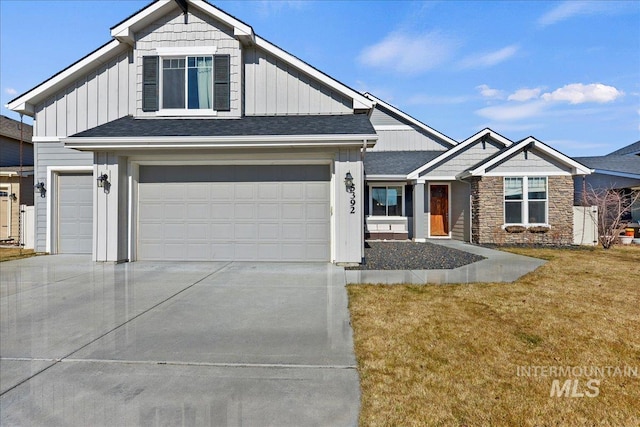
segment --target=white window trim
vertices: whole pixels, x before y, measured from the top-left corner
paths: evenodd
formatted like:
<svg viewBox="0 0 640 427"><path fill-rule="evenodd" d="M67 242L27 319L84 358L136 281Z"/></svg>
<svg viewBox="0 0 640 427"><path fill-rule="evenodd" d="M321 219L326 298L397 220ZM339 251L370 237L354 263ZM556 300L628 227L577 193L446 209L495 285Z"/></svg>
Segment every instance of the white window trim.
<svg viewBox="0 0 640 427"><path fill-rule="evenodd" d="M8 200L7 207L7 218L8 222L7 227L7 238L11 236L12 216L12 203L13 201L11 197L12 191L12 185L10 182L5 184L0 184L0 191L6 191Z"/></svg>
<svg viewBox="0 0 640 427"><path fill-rule="evenodd" d="M503 179L503 227L515 225L524 226L549 226L548 222L549 214L549 195L548 182L549 184L548 176L533 175L519 176L504 176L504 178L521 178L523 183L523 197L520 202L522 203L521 212L523 221L519 223L508 223L506 220L506 204L507 202L505 198L506 190L506 179ZM532 201L545 201L545 222L540 222L532 223L528 222L529 214L528 182L528 178L545 178L545 189L546 199L532 199Z"/></svg>
<svg viewBox="0 0 640 427"><path fill-rule="evenodd" d="M405 205L406 207L406 200L405 196L406 190L406 183L382 182L377 182L368 184L369 195L368 199L369 207L369 213L368 218L376 219L393 218L406 218ZM372 188L375 187L402 187L402 216L374 215L372 214L373 210L373 205Z"/></svg>
<svg viewBox="0 0 640 427"><path fill-rule="evenodd" d="M196 46L192 47L160 47L156 48L156 53L159 61L158 102L159 107L155 114L156 116L165 117L214 117L218 114L217 110L211 109L190 109L186 107L188 92L188 57L195 56L209 56L213 57L216 53L218 47L212 46ZM164 59L185 59L185 108L178 108L172 109L163 107L163 90L164 80L163 76L164 72L163 63Z"/></svg>

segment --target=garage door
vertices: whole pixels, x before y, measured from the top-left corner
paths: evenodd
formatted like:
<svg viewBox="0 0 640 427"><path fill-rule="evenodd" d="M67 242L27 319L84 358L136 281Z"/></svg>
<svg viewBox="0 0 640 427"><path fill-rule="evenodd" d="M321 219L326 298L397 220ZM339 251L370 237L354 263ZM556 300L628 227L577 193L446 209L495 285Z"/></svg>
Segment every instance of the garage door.
<svg viewBox="0 0 640 427"><path fill-rule="evenodd" d="M60 174L58 178L58 194L57 198L58 204L58 253L81 254L92 254L93 180L92 174Z"/></svg>
<svg viewBox="0 0 640 427"><path fill-rule="evenodd" d="M141 166L139 179L138 242L137 255L139 260L207 260L252 261L328 261L330 257L330 226L329 167L325 165L261 166Z"/></svg>

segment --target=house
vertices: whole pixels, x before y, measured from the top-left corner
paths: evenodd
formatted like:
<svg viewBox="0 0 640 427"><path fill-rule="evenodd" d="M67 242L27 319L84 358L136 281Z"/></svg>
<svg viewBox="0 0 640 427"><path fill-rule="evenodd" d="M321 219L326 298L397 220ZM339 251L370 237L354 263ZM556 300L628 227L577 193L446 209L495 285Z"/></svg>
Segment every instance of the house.
<svg viewBox="0 0 640 427"><path fill-rule="evenodd" d="M573 177L590 173L587 168L532 137L514 143L488 128L459 143L370 94L359 93L257 35L252 27L206 2L195 0L158 0L111 28L111 41L7 104L12 110L35 117L36 179L46 186L46 196L36 201L36 249L53 253L91 253L95 261L178 260L309 261L361 263L365 238L404 239L451 238L482 243L516 239L507 226L516 225L524 230L539 226L571 236Z"/></svg>
<svg viewBox="0 0 640 427"><path fill-rule="evenodd" d="M20 218L20 205L32 206L34 201L33 180L34 164L32 138L32 126L15 120L0 114L0 242L16 243L20 241L22 228Z"/></svg>
<svg viewBox="0 0 640 427"><path fill-rule="evenodd" d="M576 177L575 182L575 204L583 204L583 194L591 189L615 189L623 192L629 194L634 190L640 190L640 141L635 142L603 156L579 157L575 159L590 168L592 173L583 177ZM640 221L640 205L637 204L631 208L630 216L626 220Z"/></svg>

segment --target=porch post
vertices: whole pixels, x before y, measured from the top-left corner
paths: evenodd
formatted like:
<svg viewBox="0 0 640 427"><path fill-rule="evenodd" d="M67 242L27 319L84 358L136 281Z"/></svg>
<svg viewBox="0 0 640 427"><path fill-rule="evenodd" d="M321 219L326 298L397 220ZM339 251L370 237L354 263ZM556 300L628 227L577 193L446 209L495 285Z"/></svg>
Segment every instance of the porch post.
<svg viewBox="0 0 640 427"><path fill-rule="evenodd" d="M425 233L424 220L425 214L424 196L425 180L416 180L413 186L413 232L414 236L413 240L417 242L426 242Z"/></svg>

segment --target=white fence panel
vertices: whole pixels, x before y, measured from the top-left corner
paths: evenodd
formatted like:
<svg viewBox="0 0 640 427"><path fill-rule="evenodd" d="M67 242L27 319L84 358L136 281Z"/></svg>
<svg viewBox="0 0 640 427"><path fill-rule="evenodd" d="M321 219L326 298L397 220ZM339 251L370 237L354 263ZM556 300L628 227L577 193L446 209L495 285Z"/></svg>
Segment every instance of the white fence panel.
<svg viewBox="0 0 640 427"><path fill-rule="evenodd" d="M20 244L26 249L34 249L35 237L35 215L34 206L20 205L20 212L21 218L20 222L21 226L20 235Z"/></svg>
<svg viewBox="0 0 640 427"><path fill-rule="evenodd" d="M575 245L594 245L598 244L598 211L597 206L573 206L574 228L573 232L574 236L573 240Z"/></svg>

